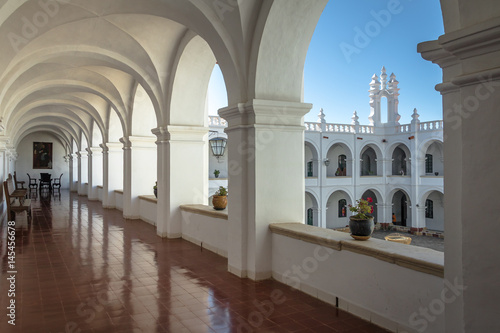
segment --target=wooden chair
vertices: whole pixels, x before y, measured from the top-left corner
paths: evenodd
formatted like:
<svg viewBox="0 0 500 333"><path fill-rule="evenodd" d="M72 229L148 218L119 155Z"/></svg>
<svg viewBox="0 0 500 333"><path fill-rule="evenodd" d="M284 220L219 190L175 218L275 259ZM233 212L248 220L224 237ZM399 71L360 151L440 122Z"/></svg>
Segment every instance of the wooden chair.
<svg viewBox="0 0 500 333"><path fill-rule="evenodd" d="M9 190L9 181L7 180L3 182L3 183L7 208L8 221L14 221L14 217L12 213L17 213L27 211L28 223L30 223L32 215L31 212L31 199L24 199L24 197L14 197L11 195L15 192Z"/></svg>
<svg viewBox="0 0 500 333"><path fill-rule="evenodd" d="M59 178L55 178L53 181L52 187L55 192L56 188L59 192L61 187L61 182L63 174L61 174Z"/></svg>
<svg viewBox="0 0 500 333"><path fill-rule="evenodd" d="M39 189L41 193L44 189L48 189L50 193L51 191L52 193L52 181L51 174L49 173L40 173L39 186L40 186Z"/></svg>
<svg viewBox="0 0 500 333"><path fill-rule="evenodd" d="M15 181L10 173L6 181L9 188L9 194L12 198L13 197L21 199L25 197L26 197L27 191L27 189L21 188L22 189L17 189L15 182Z"/></svg>
<svg viewBox="0 0 500 333"><path fill-rule="evenodd" d="M38 190L38 184L36 179L35 178L31 178L29 174L27 173L29 180L29 184L28 184L30 191L33 189Z"/></svg>
<svg viewBox="0 0 500 333"><path fill-rule="evenodd" d="M14 180L16 188L17 189L25 189L24 187L25 181L18 181L17 179L16 170L13 175Z"/></svg>

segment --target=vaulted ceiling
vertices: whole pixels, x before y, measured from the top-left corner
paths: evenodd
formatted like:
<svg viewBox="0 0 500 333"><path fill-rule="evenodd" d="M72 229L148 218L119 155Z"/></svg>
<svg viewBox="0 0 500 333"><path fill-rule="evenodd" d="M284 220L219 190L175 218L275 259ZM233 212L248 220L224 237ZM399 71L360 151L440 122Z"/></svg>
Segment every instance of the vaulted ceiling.
<svg viewBox="0 0 500 333"><path fill-rule="evenodd" d="M267 85L272 76L256 59L264 59L276 68L293 66L301 76L307 47L290 60L279 56L290 51L282 45L298 48L309 41L322 9L327 1L314 1L316 6L306 5L311 1L257 0L246 1L224 0L26 0L3 0L0 10L0 41L2 48L0 55L0 113L2 129L0 139L15 147L26 134L38 131L52 132L70 151L74 140L78 145L82 140L92 141L92 131L99 131L106 142L111 135L108 131L112 119L118 119L123 136L132 135L134 131L133 105L138 86L146 92L153 107L158 128L173 123L193 124L192 118L203 112L207 84L216 61L221 67L226 83L229 103L234 104L258 97L275 97L286 99L289 90L300 97L301 77L294 78L285 88L271 90ZM266 31L283 27L291 29L290 33L282 36ZM184 120L171 110L196 110ZM308 17L304 22L296 21L291 13L298 19L306 12ZM261 73L263 83L260 87L255 77Z"/></svg>

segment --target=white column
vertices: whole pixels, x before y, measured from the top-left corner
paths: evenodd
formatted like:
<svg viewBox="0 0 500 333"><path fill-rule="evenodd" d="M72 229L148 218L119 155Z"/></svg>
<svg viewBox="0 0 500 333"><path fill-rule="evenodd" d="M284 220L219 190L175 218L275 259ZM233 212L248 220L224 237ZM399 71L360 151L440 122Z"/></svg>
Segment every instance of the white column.
<svg viewBox="0 0 500 333"><path fill-rule="evenodd" d="M494 13L469 13L477 17L469 21L466 29L449 32L436 41L419 44L419 50L424 58L440 65L443 69L443 83L437 86L443 95L444 149L445 175L444 179L445 201L445 290L452 288L455 297L445 305L446 333L483 332L498 332L500 328L497 301L500 297L500 243L498 239L500 228L497 199L500 182L497 172L500 168L500 111L500 82L497 70L500 66L498 54L499 41L497 37L500 26L497 19L493 21ZM491 1L477 0L477 6L487 6Z"/></svg>
<svg viewBox="0 0 500 333"><path fill-rule="evenodd" d="M0 156L1 164L0 162L1 174L0 172L1 179L5 180L8 176L8 161L6 145L8 141L7 139L0 138ZM2 190L3 192L3 188L2 186Z"/></svg>
<svg viewBox="0 0 500 333"><path fill-rule="evenodd" d="M79 167L80 162L80 158L78 154L79 153L75 153L71 154L71 161L72 169L71 173L72 175L70 179L70 191L75 192L79 191L78 190L78 185L80 170L80 165Z"/></svg>
<svg viewBox="0 0 500 333"><path fill-rule="evenodd" d="M89 169L88 158L88 152L86 151L81 151L77 154L79 154L79 171L78 190L78 194L83 196L88 195L88 173Z"/></svg>
<svg viewBox="0 0 500 333"><path fill-rule="evenodd" d="M123 168L124 164L123 157L123 144L119 142L108 142L108 143L100 145L103 151L103 194L102 203L104 208L116 208L115 195L115 190L123 189Z"/></svg>
<svg viewBox="0 0 500 333"><path fill-rule="evenodd" d="M139 196L153 193L153 187L155 183L157 175L157 157L155 139L154 137L150 137L129 136L129 137L120 139L124 146L123 189L123 216L128 219L139 219Z"/></svg>
<svg viewBox="0 0 500 333"><path fill-rule="evenodd" d="M15 168L15 163L17 159L18 155L14 147L10 147L9 149L8 147L8 174L9 172L12 176L14 174Z"/></svg>
<svg viewBox="0 0 500 333"><path fill-rule="evenodd" d="M207 140L208 128L192 126L167 126L169 127L153 129L153 133L157 136L157 149L158 169L157 174L158 190L157 213L157 234L162 237L177 238L182 236L182 225L181 212L179 206L183 204L206 204L208 197L208 171Z"/></svg>
<svg viewBox="0 0 500 333"><path fill-rule="evenodd" d="M378 174L384 178L382 178L382 182L383 184L387 184L388 183L387 176L393 175L392 174L392 162L393 162L392 158L385 158L381 157L380 159L377 159L377 164L381 163L381 170L382 174ZM383 151L382 154L384 153Z"/></svg>
<svg viewBox="0 0 500 333"><path fill-rule="evenodd" d="M390 203L379 203L377 204L378 214L378 222L383 226L388 226L391 222L392 224L392 202Z"/></svg>
<svg viewBox="0 0 500 333"><path fill-rule="evenodd" d="M229 195L228 199L229 211L228 265L229 271L238 276L259 280L270 278L272 274L271 251L271 234L269 230L269 223L290 222L304 222L305 199L304 184L304 130L303 117L311 108L311 104L261 100L253 100L250 102L233 107L219 110L220 115L227 120L229 125L226 131L228 135L229 163Z"/></svg>
<svg viewBox="0 0 500 333"><path fill-rule="evenodd" d="M69 163L69 171L68 169L69 177L69 182L68 187L71 192L73 189L73 157L71 154L67 156L67 160Z"/></svg>
<svg viewBox="0 0 500 333"><path fill-rule="evenodd" d="M98 190L97 186L101 186L103 178L103 167L102 148L98 147L92 147L87 149L89 156L89 167L88 190L88 196L89 200L98 200Z"/></svg>
<svg viewBox="0 0 500 333"><path fill-rule="evenodd" d="M414 203L412 200L411 211L411 216L412 218L411 223L411 227L412 231L418 231L418 232L422 231L422 229L426 227L425 220L425 206L422 205L418 203Z"/></svg>

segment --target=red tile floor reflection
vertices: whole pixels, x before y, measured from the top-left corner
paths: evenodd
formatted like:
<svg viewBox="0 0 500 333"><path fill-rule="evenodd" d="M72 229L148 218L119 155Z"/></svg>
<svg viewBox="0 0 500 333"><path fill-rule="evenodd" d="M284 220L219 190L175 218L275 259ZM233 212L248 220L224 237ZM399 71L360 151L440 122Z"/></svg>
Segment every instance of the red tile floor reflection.
<svg viewBox="0 0 500 333"><path fill-rule="evenodd" d="M90 202L85 198L63 191L61 197L42 200L39 196L34 202L32 227L16 228L16 246L15 327L7 324L8 288L7 226L4 220L0 229L0 252L2 256L0 287L0 332L242 332L387 332L382 329L318 300L271 280L257 283L247 279L240 279L226 272L226 259L183 240L168 240L157 237L153 226L143 222L123 219L120 211L103 209L99 202Z"/></svg>

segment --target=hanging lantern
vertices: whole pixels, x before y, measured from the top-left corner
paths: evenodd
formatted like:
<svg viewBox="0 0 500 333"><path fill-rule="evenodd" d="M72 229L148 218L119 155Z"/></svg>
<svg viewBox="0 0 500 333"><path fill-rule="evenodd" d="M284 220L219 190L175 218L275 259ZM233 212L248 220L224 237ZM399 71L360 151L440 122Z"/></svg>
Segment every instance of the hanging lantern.
<svg viewBox="0 0 500 333"><path fill-rule="evenodd" d="M224 153L227 141L225 138L221 138L217 137L209 140L210 145L213 155L217 157L218 158L224 155Z"/></svg>

